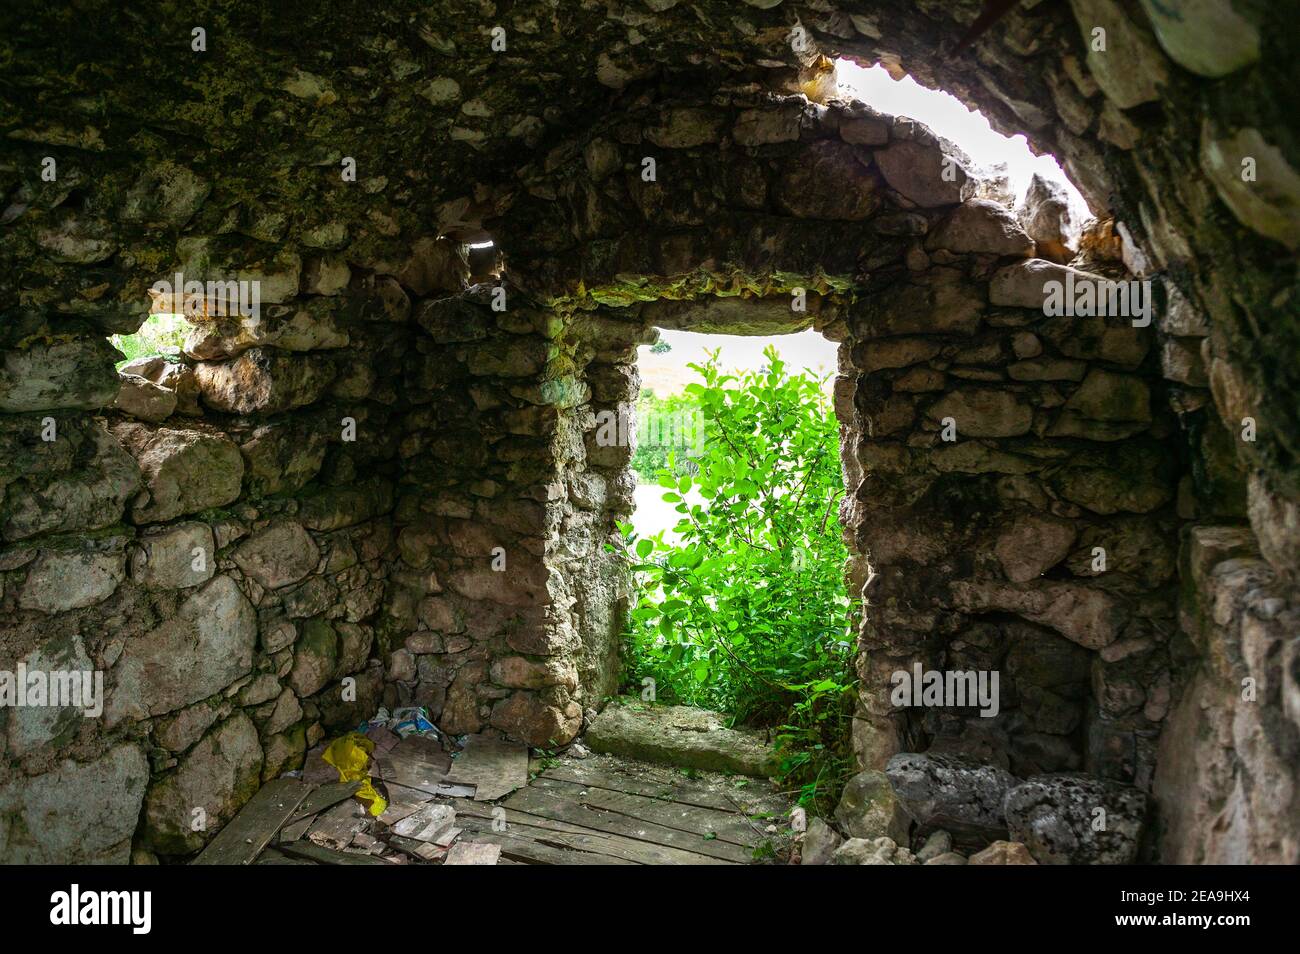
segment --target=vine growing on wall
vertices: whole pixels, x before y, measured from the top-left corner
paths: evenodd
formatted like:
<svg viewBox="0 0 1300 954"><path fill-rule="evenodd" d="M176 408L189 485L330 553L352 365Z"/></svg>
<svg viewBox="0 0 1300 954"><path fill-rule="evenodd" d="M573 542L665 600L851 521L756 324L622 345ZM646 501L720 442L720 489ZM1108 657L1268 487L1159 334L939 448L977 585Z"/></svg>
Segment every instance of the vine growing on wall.
<svg viewBox="0 0 1300 954"><path fill-rule="evenodd" d="M639 595L627 630L627 682L637 691L652 683L657 702L706 706L730 713L738 723L768 728L778 744L782 778L808 804L828 808L850 769L849 741L854 687L851 609L843 578L846 551L836 513L842 492L836 424L820 378L788 372L776 349L767 347L765 368L736 375L722 373L715 350L704 364L689 365L702 379L687 386L687 396L699 405L706 433L701 453L691 454L698 472L683 474L670 453L656 479L679 516L674 542L665 542L663 533L638 538L630 525L620 525L633 565Z"/></svg>

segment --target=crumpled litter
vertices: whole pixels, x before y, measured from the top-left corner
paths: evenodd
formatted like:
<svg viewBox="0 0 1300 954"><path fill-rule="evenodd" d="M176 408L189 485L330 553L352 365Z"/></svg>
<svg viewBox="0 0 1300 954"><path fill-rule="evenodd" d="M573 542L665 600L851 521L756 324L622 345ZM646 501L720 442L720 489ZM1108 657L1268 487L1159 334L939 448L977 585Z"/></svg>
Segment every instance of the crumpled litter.
<svg viewBox="0 0 1300 954"><path fill-rule="evenodd" d="M374 749L374 742L355 732L334 739L321 754L324 761L336 768L340 775L340 781L349 782L358 781L362 783L355 796L368 804L369 815L377 817L387 809L388 802L373 786L368 771L371 754Z"/></svg>
<svg viewBox="0 0 1300 954"><path fill-rule="evenodd" d="M426 707L401 707L391 711L381 706L367 724L363 723L357 730L363 734L368 727L381 726L389 729L402 738L417 735L436 740L441 742L442 736L430 719Z"/></svg>

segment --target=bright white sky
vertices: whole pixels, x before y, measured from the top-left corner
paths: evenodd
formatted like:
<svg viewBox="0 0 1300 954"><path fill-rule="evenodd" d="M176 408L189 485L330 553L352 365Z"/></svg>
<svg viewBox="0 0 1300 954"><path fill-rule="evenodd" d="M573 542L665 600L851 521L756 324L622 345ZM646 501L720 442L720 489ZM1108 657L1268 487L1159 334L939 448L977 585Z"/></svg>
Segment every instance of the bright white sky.
<svg viewBox="0 0 1300 954"><path fill-rule="evenodd" d="M952 95L923 87L909 76L895 82L880 65L864 68L845 58L835 61L840 89L886 114L906 116L923 122L939 135L957 144L976 162L984 166L1006 163L1017 202L1022 197L1034 172L1065 185L1079 222L1091 217L1083 197L1066 177L1058 162L1051 155L1033 156L1023 134L1008 138L993 130L986 118L978 112L970 110Z"/></svg>
<svg viewBox="0 0 1300 954"><path fill-rule="evenodd" d="M774 344L792 374L808 368L818 376L835 375L837 345L815 331L777 336L751 337L661 330L661 339L671 345L672 350L665 354L653 354L648 346L639 347L638 362L644 387L652 388L659 396L680 392L687 383L698 380L697 374L686 366L690 363L702 363L706 358L705 350L721 349L721 365L725 370L756 369L767 363L761 352L769 344Z"/></svg>
<svg viewBox="0 0 1300 954"><path fill-rule="evenodd" d="M1017 201L1022 197L1034 172L1065 185L1079 222L1091 217L1082 196L1068 180L1053 156L1033 156L1023 135L1008 138L993 130L985 116L968 109L952 95L928 89L908 77L896 82L880 65L865 69L847 60L838 60L837 74L843 95L859 99L884 113L915 118L962 148L977 163L985 167L1005 162ZM669 354L653 355L647 346L640 347L638 361L644 385L662 396L678 392L697 376L686 365L704 360L706 350L721 348L721 364L728 370L759 368L764 362L762 351L767 344L774 343L793 371L809 368L820 375L833 374L836 368L836 345L814 331L774 337L744 337L661 330L661 337L673 347Z"/></svg>

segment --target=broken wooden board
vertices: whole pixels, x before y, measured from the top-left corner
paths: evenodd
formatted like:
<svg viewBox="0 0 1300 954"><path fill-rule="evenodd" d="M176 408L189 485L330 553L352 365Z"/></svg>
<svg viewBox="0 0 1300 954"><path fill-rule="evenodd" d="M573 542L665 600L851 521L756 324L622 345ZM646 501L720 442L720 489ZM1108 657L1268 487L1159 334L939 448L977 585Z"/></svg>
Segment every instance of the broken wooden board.
<svg viewBox="0 0 1300 954"><path fill-rule="evenodd" d="M407 740L386 754L374 758L372 772L386 783L396 784L432 795L449 794L452 787L447 775L451 764L450 757L443 753L426 752L415 746L406 746L408 742L415 741L414 737Z"/></svg>
<svg viewBox="0 0 1300 954"><path fill-rule="evenodd" d="M526 746L485 734L468 736L464 749L454 760L447 778L450 782L476 786L475 801L494 801L528 784L528 751Z"/></svg>
<svg viewBox="0 0 1300 954"><path fill-rule="evenodd" d="M462 842L454 845L449 849L443 864L448 865L496 865L503 849L498 845L482 842L478 843Z"/></svg>
<svg viewBox="0 0 1300 954"><path fill-rule="evenodd" d="M324 847L307 840L281 844L277 847L279 851L286 855L322 864L337 865L385 865L390 863L373 855L344 852Z"/></svg>
<svg viewBox="0 0 1300 954"><path fill-rule="evenodd" d="M262 787L224 827L192 863L202 865L241 865L253 862L295 812L309 793L311 787L294 778L274 779Z"/></svg>
<svg viewBox="0 0 1300 954"><path fill-rule="evenodd" d="M355 834L365 828L368 816L365 809L355 802L347 801L336 805L316 818L306 836L307 840L324 847L341 850L351 844Z"/></svg>
<svg viewBox="0 0 1300 954"><path fill-rule="evenodd" d="M454 826L456 819L456 810L448 804L431 802L397 823L392 829L394 834L424 842L433 842Z"/></svg>
<svg viewBox="0 0 1300 954"><path fill-rule="evenodd" d="M390 846L420 861L430 862L436 861L444 857L447 851L446 847L430 842L424 842L394 834L389 840Z"/></svg>
<svg viewBox="0 0 1300 954"><path fill-rule="evenodd" d="M302 772L302 781L310 784L319 785L338 782L341 778L338 769L323 760L323 754L325 749L324 745L319 745L307 752Z"/></svg>
<svg viewBox="0 0 1300 954"><path fill-rule="evenodd" d="M387 793L387 808L378 818L380 822L391 827L404 818L416 812L433 798L432 794L403 786L391 781L385 781L384 786Z"/></svg>
<svg viewBox="0 0 1300 954"><path fill-rule="evenodd" d="M370 739L375 744L375 752L382 754L392 750L400 741L400 736L384 726L375 725L369 727L365 733L366 738Z"/></svg>
<svg viewBox="0 0 1300 954"><path fill-rule="evenodd" d="M338 781L322 785L309 792L287 824L292 824L321 812L353 796L361 786L361 781L345 782Z"/></svg>
<svg viewBox="0 0 1300 954"><path fill-rule="evenodd" d="M443 766L444 770L451 764L451 757L436 740L416 735L412 735L404 739L400 739L391 750L402 756L410 756L431 764Z"/></svg>

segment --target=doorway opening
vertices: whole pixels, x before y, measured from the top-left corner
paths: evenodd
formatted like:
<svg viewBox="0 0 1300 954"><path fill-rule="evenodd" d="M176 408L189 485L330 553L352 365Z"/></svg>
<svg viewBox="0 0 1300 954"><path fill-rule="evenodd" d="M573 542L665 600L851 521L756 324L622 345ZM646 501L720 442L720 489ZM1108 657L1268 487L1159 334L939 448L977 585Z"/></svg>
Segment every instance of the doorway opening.
<svg viewBox="0 0 1300 954"><path fill-rule="evenodd" d="M633 562L634 594L624 653L624 689L648 702L720 712L733 726L759 731L772 748L776 773L786 793L815 808L829 809L852 770L849 730L854 701L855 613L843 579L847 551L837 514L844 492L833 396L836 346L814 331L752 338L667 330L637 354L642 386L637 405L637 447L630 464L637 477L636 512L621 529Z"/></svg>

